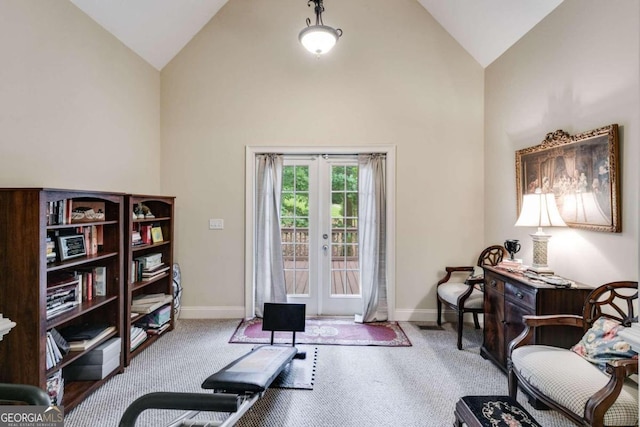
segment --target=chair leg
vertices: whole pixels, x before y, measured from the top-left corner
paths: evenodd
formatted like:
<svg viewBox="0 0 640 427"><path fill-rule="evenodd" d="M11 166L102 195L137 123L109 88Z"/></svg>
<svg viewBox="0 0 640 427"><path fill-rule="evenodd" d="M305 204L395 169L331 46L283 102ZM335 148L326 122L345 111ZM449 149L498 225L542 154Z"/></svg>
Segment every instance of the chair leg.
<svg viewBox="0 0 640 427"><path fill-rule="evenodd" d="M478 313L474 312L473 313L473 317L474 321L475 329L480 329L480 326L478 317Z"/></svg>
<svg viewBox="0 0 640 427"><path fill-rule="evenodd" d="M440 326L441 326L441 320L442 304L440 300L441 299L437 299L437 325Z"/></svg>
<svg viewBox="0 0 640 427"><path fill-rule="evenodd" d="M508 372L508 392L510 397L514 399L518 398L517 397L518 385L518 379L513 370L510 366Z"/></svg>
<svg viewBox="0 0 640 427"><path fill-rule="evenodd" d="M458 312L458 321L457 330L458 334L457 341L457 346L458 350L462 350L462 341L463 321L463 317L464 313L461 309Z"/></svg>

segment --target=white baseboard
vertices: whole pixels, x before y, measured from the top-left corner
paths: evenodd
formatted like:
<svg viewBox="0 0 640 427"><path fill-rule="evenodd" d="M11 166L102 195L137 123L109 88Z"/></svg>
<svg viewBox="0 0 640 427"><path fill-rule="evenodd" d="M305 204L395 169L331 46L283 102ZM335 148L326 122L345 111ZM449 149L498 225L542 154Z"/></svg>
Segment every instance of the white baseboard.
<svg viewBox="0 0 640 427"><path fill-rule="evenodd" d="M430 322L437 322L437 309L395 309L395 321ZM442 322L457 322L457 316L455 312L451 310L443 310ZM464 323L473 323L473 318L471 312L464 315ZM483 324L483 316L479 315L479 322L482 327Z"/></svg>
<svg viewBox="0 0 640 427"><path fill-rule="evenodd" d="M241 319L245 317L245 310L244 306L231 306L209 307L187 306L181 306L179 318L182 319Z"/></svg>
<svg viewBox="0 0 640 427"><path fill-rule="evenodd" d="M229 306L209 307L187 306L182 306L179 318L184 319L240 319L245 317L245 310L244 306ZM395 309L395 321L435 322L436 322L437 314L437 309ZM457 322L455 312L448 310L443 310L443 322ZM465 323L473 323L472 314L466 314L464 319ZM483 319L480 315L480 323L483 324Z"/></svg>

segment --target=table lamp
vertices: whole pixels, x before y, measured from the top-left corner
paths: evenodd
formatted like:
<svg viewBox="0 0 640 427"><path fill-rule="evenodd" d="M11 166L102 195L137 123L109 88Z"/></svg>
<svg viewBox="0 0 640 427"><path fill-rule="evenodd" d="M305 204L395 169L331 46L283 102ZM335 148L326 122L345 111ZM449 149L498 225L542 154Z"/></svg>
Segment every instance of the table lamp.
<svg viewBox="0 0 640 427"><path fill-rule="evenodd" d="M538 227L537 232L530 235L533 241L533 263L529 269L539 274L554 274L547 264L547 247L548 241L551 236L543 232L542 227L557 226L566 226L558 210L554 193L543 193L538 187L533 194L524 194L521 212L514 226L521 227Z"/></svg>

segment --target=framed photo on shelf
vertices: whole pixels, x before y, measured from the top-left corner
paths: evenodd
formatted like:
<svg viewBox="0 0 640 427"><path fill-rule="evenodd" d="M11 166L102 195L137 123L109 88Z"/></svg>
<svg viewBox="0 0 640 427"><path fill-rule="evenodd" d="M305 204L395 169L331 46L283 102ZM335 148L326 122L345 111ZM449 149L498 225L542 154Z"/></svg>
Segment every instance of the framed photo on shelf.
<svg viewBox="0 0 640 427"><path fill-rule="evenodd" d="M158 227L152 227L151 231L152 241L154 243L158 243L163 242L163 235L161 227L157 226Z"/></svg>
<svg viewBox="0 0 640 427"><path fill-rule="evenodd" d="M544 141L539 145L516 151L516 170L517 210L519 215L524 194L533 193L539 187L543 193L554 193L559 211L567 226L595 231L614 232L621 232L620 183L618 125L612 124L597 129L573 135L560 130L547 134Z"/></svg>
<svg viewBox="0 0 640 427"><path fill-rule="evenodd" d="M69 235L67 236L59 236L58 241L59 245L58 246L60 258L61 262L69 259L86 255L85 239L84 235Z"/></svg>

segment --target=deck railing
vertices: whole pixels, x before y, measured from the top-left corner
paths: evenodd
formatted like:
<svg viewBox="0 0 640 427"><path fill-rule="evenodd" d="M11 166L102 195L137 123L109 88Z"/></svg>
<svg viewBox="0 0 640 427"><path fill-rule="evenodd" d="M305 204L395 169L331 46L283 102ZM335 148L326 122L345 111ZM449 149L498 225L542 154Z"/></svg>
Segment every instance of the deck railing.
<svg viewBox="0 0 640 427"><path fill-rule="evenodd" d="M290 259L295 258L299 260L308 259L309 253L309 228L303 228L283 227L281 230L281 236L283 252L283 258ZM359 248L357 241L357 228L332 229L331 244L331 252L332 258L340 257L349 260L358 260Z"/></svg>

